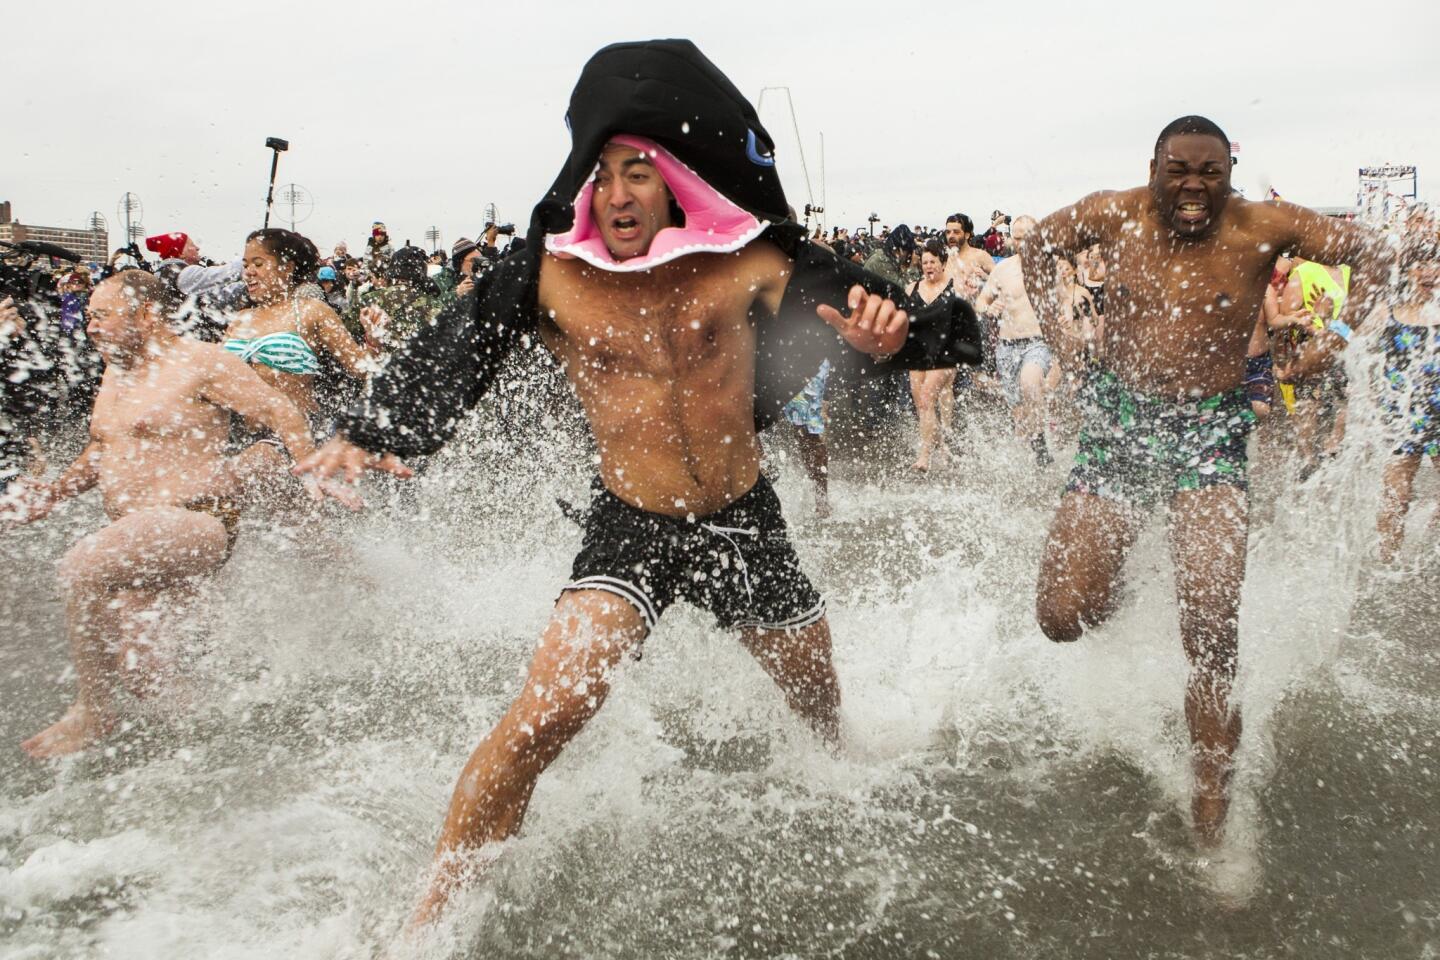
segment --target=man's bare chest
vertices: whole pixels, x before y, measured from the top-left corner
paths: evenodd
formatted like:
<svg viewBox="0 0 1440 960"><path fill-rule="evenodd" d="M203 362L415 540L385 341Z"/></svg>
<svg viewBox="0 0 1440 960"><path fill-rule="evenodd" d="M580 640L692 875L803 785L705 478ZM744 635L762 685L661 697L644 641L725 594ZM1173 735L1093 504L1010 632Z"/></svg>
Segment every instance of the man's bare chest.
<svg viewBox="0 0 1440 960"><path fill-rule="evenodd" d="M616 284L563 289L549 299L547 341L556 352L581 366L581 370L643 373L674 378L753 351L750 293L713 284L681 285L669 290L628 289Z"/></svg>
<svg viewBox="0 0 1440 960"><path fill-rule="evenodd" d="M1251 328L1263 299L1269 264L1263 256L1235 250L1231 245L1213 245L1167 249L1162 243L1137 240L1112 252L1105 282L1107 316L1117 325L1135 323L1150 326L1178 323L1190 328L1223 330Z"/></svg>
<svg viewBox="0 0 1440 960"><path fill-rule="evenodd" d="M97 439L114 442L130 438L168 439L190 435L198 436L215 427L220 410L197 396L197 389L187 376L177 383L155 382L150 378L135 382L122 382L106 386L97 398L91 422L91 432Z"/></svg>

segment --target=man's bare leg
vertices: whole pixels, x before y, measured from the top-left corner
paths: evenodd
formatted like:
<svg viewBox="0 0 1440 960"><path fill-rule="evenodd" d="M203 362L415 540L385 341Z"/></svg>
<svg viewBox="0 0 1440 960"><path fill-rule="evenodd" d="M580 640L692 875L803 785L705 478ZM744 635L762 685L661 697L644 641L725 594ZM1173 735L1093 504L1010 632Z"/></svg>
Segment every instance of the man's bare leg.
<svg viewBox="0 0 1440 960"><path fill-rule="evenodd" d="M1017 433L1030 443L1042 465L1047 465L1053 461L1045 441L1046 401L1046 373L1036 364L1027 362L1022 365L1019 375L1020 402L1014 413Z"/></svg>
<svg viewBox="0 0 1440 960"><path fill-rule="evenodd" d="M762 630L750 628L741 632L741 641L780 688L789 706L807 722L827 744L838 745L840 725L839 717L840 689L833 664L831 638L826 618L798 630Z"/></svg>
<svg viewBox="0 0 1440 960"><path fill-rule="evenodd" d="M1320 405L1318 401L1300 395L1301 388L1297 386L1295 405L1293 412L1295 447L1300 457L1301 479L1306 479L1314 470L1319 460Z"/></svg>
<svg viewBox="0 0 1440 960"><path fill-rule="evenodd" d="M1382 507L1376 524L1380 535L1379 558L1382 563L1391 563L1398 554L1403 542L1405 521L1413 495L1413 484L1423 458L1418 455L1393 458L1384 466L1382 485Z"/></svg>
<svg viewBox="0 0 1440 960"><path fill-rule="evenodd" d="M532 661L522 690L501 719L471 755L457 782L437 845L433 876L428 890L411 921L415 927L435 920L467 872L467 856L486 844L512 837L519 829L538 777L599 709L609 692L608 671L646 634L644 622L634 607L618 596L599 590L567 591L560 596Z"/></svg>
<svg viewBox="0 0 1440 960"><path fill-rule="evenodd" d="M1229 485L1219 485L1175 494L1171 501L1170 534L1180 618L1181 639L1191 667L1184 705L1191 738L1194 779L1192 814L1197 839L1203 847L1219 844L1229 806L1228 789L1241 732L1241 715L1230 699L1238 662L1238 613L1247 557L1248 504L1245 490Z"/></svg>
<svg viewBox="0 0 1440 960"><path fill-rule="evenodd" d="M797 441L801 460L808 476L812 482L815 492L815 511L817 516L823 518L829 517L831 512L828 496L828 447L824 434L811 434L808 429L802 426L796 426Z"/></svg>
<svg viewBox="0 0 1440 960"><path fill-rule="evenodd" d="M1046 636L1057 643L1078 641L1086 628L1100 624L1113 612L1115 590L1126 558L1138 534L1142 516L1128 505L1090 494L1069 491L1063 495L1051 525L1038 582L1036 607L1038 623Z"/></svg>
<svg viewBox="0 0 1440 960"><path fill-rule="evenodd" d="M145 627L138 614L162 599L163 592L194 576L210 573L225 560L227 541L223 525L213 516L177 508L155 508L134 512L81 540L60 561L59 574L67 605L67 623L78 683L77 700L57 723L21 744L30 755L41 759L75 752L106 735L114 726L113 694L119 677L117 657L133 649L136 633Z"/></svg>

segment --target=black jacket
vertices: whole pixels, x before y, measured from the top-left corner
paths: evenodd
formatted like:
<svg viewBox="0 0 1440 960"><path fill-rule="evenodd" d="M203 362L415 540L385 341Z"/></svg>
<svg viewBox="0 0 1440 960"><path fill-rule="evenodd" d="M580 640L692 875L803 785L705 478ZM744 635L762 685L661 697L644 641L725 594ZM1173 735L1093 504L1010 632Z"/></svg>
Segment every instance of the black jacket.
<svg viewBox="0 0 1440 960"><path fill-rule="evenodd" d="M662 40L606 46L587 63L573 92L567 116L573 148L550 190L534 208L525 250L504 259L481 278L472 294L444 309L433 324L419 331L372 381L366 398L340 419L340 428L352 442L370 451L409 456L434 452L453 434L463 416L495 381L506 355L523 339L538 336L537 290L545 235L569 230L574 220L573 201L593 172L598 155L610 137L622 132L655 140L740 207L772 225L758 241L776 245L796 262L778 316L757 322L756 425L767 426L828 357L840 381L895 367L924 369L980 362L980 334L972 309L956 300L912 317L909 340L900 353L883 365L849 348L815 313L816 304L828 303L843 310L849 288L857 282L900 303L904 290L805 240L805 228L792 220L774 165L772 141L747 100L689 40Z"/></svg>

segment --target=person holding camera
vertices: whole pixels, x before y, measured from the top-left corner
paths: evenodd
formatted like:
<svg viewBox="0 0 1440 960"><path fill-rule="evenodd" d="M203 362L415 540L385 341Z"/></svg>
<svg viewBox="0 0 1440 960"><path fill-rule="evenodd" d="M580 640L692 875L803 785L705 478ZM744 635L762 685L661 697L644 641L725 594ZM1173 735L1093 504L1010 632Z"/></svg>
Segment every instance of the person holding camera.
<svg viewBox="0 0 1440 960"><path fill-rule="evenodd" d="M452 245L450 264L452 269L458 277L459 281L453 291L453 299L459 299L471 293L479 276L488 268L490 262L485 257L479 246L471 239L462 237Z"/></svg>
<svg viewBox="0 0 1440 960"><path fill-rule="evenodd" d="M515 231L514 224L506 224L498 225L493 222L487 221L482 232L482 237L479 248L483 257L491 263L498 261L502 255L498 245L498 237L504 236L513 238Z"/></svg>

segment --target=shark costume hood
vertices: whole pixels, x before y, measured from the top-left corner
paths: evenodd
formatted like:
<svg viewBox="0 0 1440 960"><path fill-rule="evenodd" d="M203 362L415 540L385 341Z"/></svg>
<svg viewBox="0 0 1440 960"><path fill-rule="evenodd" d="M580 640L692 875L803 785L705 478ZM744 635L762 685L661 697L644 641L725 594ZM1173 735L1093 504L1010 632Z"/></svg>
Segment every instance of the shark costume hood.
<svg viewBox="0 0 1440 960"><path fill-rule="evenodd" d="M566 117L573 148L550 190L534 209L526 245L538 249L546 236L572 230L578 217L575 202L593 177L601 150L619 134L651 140L737 207L770 227L769 234L789 254L805 235L804 227L791 221L786 200L775 165L773 141L750 104L728 78L689 40L674 39L612 44L599 50L585 66L570 99Z"/></svg>
<svg viewBox="0 0 1440 960"><path fill-rule="evenodd" d="M539 273L546 256L577 257L606 270L642 270L696 252L731 252L750 242L772 242L795 262L778 314L756 320L755 415L757 429L767 427L828 358L834 381L845 381L895 369L932 369L979 363L981 335L972 308L957 299L913 312L905 347L882 363L854 350L815 313L821 303L844 310L849 290L855 283L902 303L905 291L806 240L804 227L793 221L775 167L774 144L749 102L689 40L619 43L601 49L588 61L572 94L567 117L573 148L551 188L534 208L524 250L508 257L393 355L383 372L373 377L363 401L339 418L339 430L363 449L406 456L434 453L454 433L465 414L496 381L506 357L516 347L539 339ZM687 217L683 228L661 230L645 256L616 262L600 240L589 215L589 191L603 146L617 139L649 154Z"/></svg>

